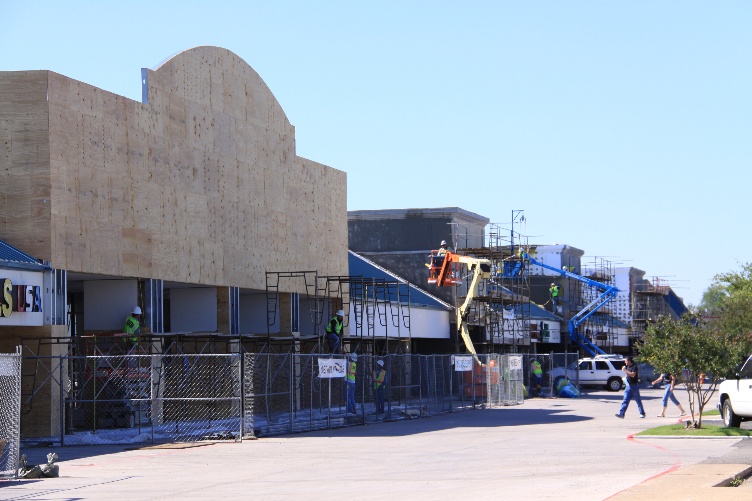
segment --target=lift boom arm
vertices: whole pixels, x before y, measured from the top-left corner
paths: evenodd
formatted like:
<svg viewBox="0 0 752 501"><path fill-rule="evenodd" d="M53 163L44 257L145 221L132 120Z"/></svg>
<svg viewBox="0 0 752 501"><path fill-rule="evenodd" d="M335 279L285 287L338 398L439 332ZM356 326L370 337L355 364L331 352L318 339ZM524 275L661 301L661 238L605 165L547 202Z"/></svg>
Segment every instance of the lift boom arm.
<svg viewBox="0 0 752 501"><path fill-rule="evenodd" d="M582 323L615 296L620 291L616 287L596 281L568 271L544 264L525 254L525 258L529 260L530 263L555 272L563 276L577 280L588 285L596 288L602 292L599 297L594 300L573 316L568 325L568 332L571 339L592 356L599 354L606 354L603 350L578 332L578 326Z"/></svg>
<svg viewBox="0 0 752 501"><path fill-rule="evenodd" d="M489 279L491 274L491 262L487 259L477 258L456 254L448 251L443 256L443 261L440 265L436 265L436 260L442 257L432 252L432 259L431 270L429 274L429 283L435 283L440 286L457 285L460 281L457 268L459 264L464 264L472 274L471 282L468 288L467 295L462 305L456 311L456 319L458 331L461 336L468 351L474 356L476 363L483 365L478 356L469 334L467 321L472 301L477 294L479 284L482 279Z"/></svg>

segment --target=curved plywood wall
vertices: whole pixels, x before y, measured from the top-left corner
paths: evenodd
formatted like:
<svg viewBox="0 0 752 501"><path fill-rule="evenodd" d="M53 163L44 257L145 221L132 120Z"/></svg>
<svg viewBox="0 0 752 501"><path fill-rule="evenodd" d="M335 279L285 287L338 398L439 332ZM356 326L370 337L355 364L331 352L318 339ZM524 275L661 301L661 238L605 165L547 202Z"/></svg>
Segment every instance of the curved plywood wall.
<svg viewBox="0 0 752 501"><path fill-rule="evenodd" d="M218 47L198 47L178 54L154 70L144 70L144 104L50 72L26 72L28 79L44 80L26 100L41 110L38 125L49 122L49 144L42 147L44 163L49 148L49 164L35 166L37 207L30 209L38 223L26 229L31 239L12 232L8 241L64 270L121 276L157 278L173 281L264 289L265 271L317 270L322 275L347 275L346 173L295 155L295 130L266 84L248 64L232 52Z"/></svg>

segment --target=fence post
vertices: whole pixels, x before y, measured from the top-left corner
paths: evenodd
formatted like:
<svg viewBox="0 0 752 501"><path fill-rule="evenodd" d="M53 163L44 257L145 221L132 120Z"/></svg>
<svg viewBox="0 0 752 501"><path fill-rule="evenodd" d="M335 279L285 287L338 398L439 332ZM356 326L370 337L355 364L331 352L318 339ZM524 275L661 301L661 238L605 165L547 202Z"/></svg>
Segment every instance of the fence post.
<svg viewBox="0 0 752 501"><path fill-rule="evenodd" d="M64 446L65 424L65 418L66 420L65 411L65 403L64 392L63 385L64 387L63 370L63 356L58 357L59 365L59 405L60 427L60 442L61 446Z"/></svg>

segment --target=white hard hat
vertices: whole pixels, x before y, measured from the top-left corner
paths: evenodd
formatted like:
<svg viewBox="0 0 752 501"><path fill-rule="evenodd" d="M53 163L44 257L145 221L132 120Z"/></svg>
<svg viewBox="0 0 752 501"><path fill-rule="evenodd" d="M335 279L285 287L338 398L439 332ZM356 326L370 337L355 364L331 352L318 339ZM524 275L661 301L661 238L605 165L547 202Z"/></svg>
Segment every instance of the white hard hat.
<svg viewBox="0 0 752 501"><path fill-rule="evenodd" d="M555 283L551 283L551 286L555 286Z"/></svg>
<svg viewBox="0 0 752 501"><path fill-rule="evenodd" d="M378 365L383 367L384 365L384 364L383 360L378 360L377 362L377 366Z"/></svg>
<svg viewBox="0 0 752 501"><path fill-rule="evenodd" d="M447 245L447 242L444 240L442 240L440 245Z"/></svg>
<svg viewBox="0 0 752 501"><path fill-rule="evenodd" d="M357 359L357 354L355 353L351 353L350 355L350 359L354 361L358 360Z"/></svg>
<svg viewBox="0 0 752 501"><path fill-rule="evenodd" d="M132 314L142 314L142 311L140 307L139 306L135 306L132 311Z"/></svg>
<svg viewBox="0 0 752 501"><path fill-rule="evenodd" d="M336 315L339 316L344 316L344 311L342 310L340 310L336 312Z"/></svg>

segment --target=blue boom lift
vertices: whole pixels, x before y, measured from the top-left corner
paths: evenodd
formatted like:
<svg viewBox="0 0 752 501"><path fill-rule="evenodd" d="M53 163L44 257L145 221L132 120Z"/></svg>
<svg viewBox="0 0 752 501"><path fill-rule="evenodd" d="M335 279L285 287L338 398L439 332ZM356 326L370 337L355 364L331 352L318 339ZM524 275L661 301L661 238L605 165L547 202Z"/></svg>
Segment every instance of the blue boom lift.
<svg viewBox="0 0 752 501"><path fill-rule="evenodd" d="M578 332L578 326L586 320L615 296L620 291L616 287L593 280L587 278L563 269L559 269L552 266L547 265L536 260L525 253L524 257L531 264L550 270L559 274L579 281L602 291L599 297L594 300L573 316L568 325L568 332L571 339L579 346L593 357L599 354L605 354L604 351Z"/></svg>

